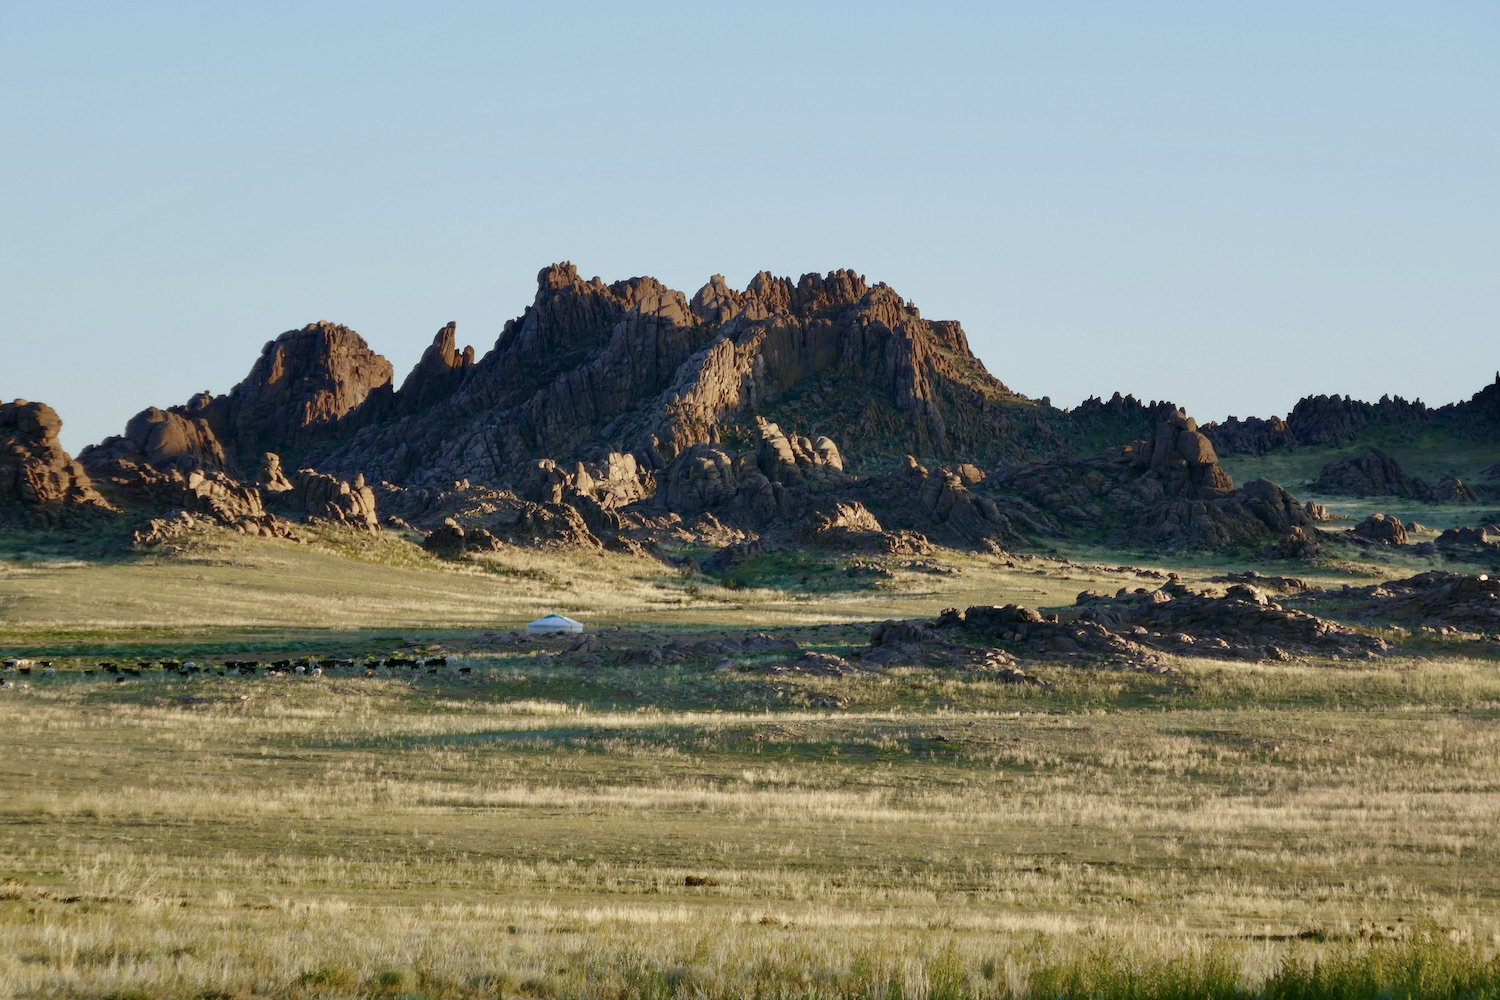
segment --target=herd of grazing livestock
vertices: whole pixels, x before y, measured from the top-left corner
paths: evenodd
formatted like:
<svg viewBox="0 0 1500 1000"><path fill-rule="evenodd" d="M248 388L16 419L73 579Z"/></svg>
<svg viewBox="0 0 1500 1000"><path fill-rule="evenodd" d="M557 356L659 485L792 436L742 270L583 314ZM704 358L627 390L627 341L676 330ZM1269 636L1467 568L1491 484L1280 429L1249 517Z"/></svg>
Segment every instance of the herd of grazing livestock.
<svg viewBox="0 0 1500 1000"><path fill-rule="evenodd" d="M112 677L117 684L150 675L188 677L200 675L215 675L221 677L273 677L293 675L316 676L340 672L369 677L384 676L401 676L400 671L405 670L415 679L424 671L433 677L450 664L448 656L418 657L393 655L388 657L345 658L315 657L284 658L262 662L258 660L224 660L216 665L169 659L117 663L112 661L95 661L64 673L91 679L98 674ZM26 689L29 685L23 678L30 678L39 667L43 676L52 677L59 674L54 661L13 658L4 660L0 690ZM455 672L461 676L471 675L471 667L462 666Z"/></svg>

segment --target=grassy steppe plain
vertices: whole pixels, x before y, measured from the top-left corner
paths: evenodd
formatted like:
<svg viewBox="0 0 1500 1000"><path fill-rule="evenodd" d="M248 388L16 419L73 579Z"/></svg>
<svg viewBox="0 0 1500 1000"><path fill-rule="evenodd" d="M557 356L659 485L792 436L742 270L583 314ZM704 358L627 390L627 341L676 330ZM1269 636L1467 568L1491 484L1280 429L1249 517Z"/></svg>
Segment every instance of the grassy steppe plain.
<svg viewBox="0 0 1500 1000"><path fill-rule="evenodd" d="M832 652L864 642L864 621L972 603L1068 604L1080 589L1134 583L1104 566L946 555L895 566L875 587L815 563L768 564L733 591L638 560L519 553L455 570L393 539L378 544L332 534L309 547L213 535L170 557L61 563L13 548L0 578L0 643L60 660L64 672L0 694L0 943L0 996L232 996L801 996L918 997L1496 995L1500 880L1500 669L1475 644L1432 640L1422 653L1363 664L1178 662L1170 675L1041 666L1046 688L912 665L852 679L711 672L706 662L588 669L483 641L482 633L555 608L657 634L762 628ZM433 647L454 651L470 676L141 679L117 685L67 670L89 656L260 656L272 651L357 653ZM1352 564L1321 573L1363 582L1382 568ZM839 712L808 707L828 693L848 702Z"/></svg>

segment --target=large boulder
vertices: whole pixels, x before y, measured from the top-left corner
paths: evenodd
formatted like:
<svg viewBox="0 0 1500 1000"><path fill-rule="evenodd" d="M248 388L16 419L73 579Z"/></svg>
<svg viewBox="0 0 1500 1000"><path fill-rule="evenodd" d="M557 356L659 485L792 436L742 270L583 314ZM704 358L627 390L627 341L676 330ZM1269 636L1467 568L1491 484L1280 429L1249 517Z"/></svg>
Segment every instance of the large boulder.
<svg viewBox="0 0 1500 1000"><path fill-rule="evenodd" d="M1420 478L1408 476L1394 458L1379 448L1370 448L1358 456L1334 460L1323 465L1315 488L1325 493L1360 496L1396 496L1438 502L1473 502L1479 499L1477 492L1453 475L1444 475L1437 484L1431 484Z"/></svg>
<svg viewBox="0 0 1500 1000"><path fill-rule="evenodd" d="M113 509L96 490L86 470L63 449L58 438L62 422L54 410L47 404L18 399L0 406L0 517L4 517L6 507L34 526L50 527L72 522L85 515L108 512Z"/></svg>
<svg viewBox="0 0 1500 1000"><path fill-rule="evenodd" d="M1352 534L1360 538L1389 545L1406 545L1409 540L1408 530L1399 518L1390 517L1382 513L1374 513L1351 529Z"/></svg>
<svg viewBox="0 0 1500 1000"><path fill-rule="evenodd" d="M878 519L861 502L838 501L813 511L802 524L798 537L802 543L827 548L909 555L929 553L933 550L929 541L917 531L886 531Z"/></svg>
<svg viewBox="0 0 1500 1000"><path fill-rule="evenodd" d="M1325 493L1360 496L1391 496L1414 497L1418 495L1417 487L1394 458L1379 448L1369 448L1360 455L1329 461L1322 468L1314 488Z"/></svg>

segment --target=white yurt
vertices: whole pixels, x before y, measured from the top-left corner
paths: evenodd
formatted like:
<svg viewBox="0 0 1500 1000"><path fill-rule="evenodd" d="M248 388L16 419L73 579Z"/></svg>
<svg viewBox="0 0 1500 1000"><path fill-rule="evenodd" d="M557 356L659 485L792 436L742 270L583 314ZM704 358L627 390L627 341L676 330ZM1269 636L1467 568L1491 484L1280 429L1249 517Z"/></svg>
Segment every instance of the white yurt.
<svg viewBox="0 0 1500 1000"><path fill-rule="evenodd" d="M527 629L528 634L535 635L557 634L561 633L576 634L583 632L583 624L577 621L557 614L551 614L529 623Z"/></svg>

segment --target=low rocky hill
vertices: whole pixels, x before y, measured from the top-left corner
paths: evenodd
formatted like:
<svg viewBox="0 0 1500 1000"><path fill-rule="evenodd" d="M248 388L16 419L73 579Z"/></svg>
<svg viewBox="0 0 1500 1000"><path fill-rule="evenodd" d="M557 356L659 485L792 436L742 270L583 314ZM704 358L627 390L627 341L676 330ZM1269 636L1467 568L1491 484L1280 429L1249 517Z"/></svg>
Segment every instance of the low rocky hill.
<svg viewBox="0 0 1500 1000"><path fill-rule="evenodd" d="M1318 395L1301 398L1285 418L1250 417L1243 420L1232 416L1221 423L1208 425L1203 430L1221 453L1263 454L1275 450L1321 445L1338 446L1357 440L1364 432L1378 429L1411 431L1435 427L1469 440L1500 440L1500 372L1496 372L1496 381L1467 400L1432 409L1420 401L1411 402L1399 397L1384 396L1375 404L1340 396Z"/></svg>

